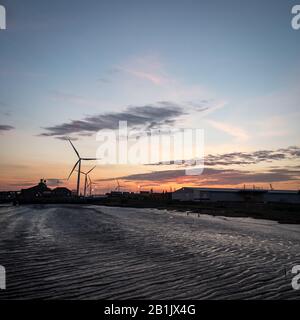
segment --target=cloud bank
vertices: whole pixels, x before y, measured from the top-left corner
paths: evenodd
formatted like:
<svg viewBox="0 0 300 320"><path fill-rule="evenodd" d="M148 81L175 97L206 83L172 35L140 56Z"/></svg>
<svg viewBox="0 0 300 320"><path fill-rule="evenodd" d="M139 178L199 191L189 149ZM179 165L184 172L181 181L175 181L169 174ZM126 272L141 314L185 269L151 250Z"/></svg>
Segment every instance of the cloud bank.
<svg viewBox="0 0 300 320"><path fill-rule="evenodd" d="M42 133L41 136L51 137L63 137L72 134L92 134L104 129L111 129L113 130L118 129L119 121L127 121L129 128L139 128L148 130L152 128L159 128L166 125L173 125L178 118L186 114L184 108L178 104L166 101L162 101L154 105L146 105L137 107L132 105L121 112L114 112L94 115L86 117L81 120L76 120L45 128L46 132Z"/></svg>
<svg viewBox="0 0 300 320"><path fill-rule="evenodd" d="M267 184L279 182L300 181L300 164L291 166L273 166L255 171L239 169L227 168L231 165L254 165L263 162L271 162L281 160L293 160L294 163L300 159L300 147L294 146L273 150L260 150L252 152L237 152L215 155L208 155L205 159L205 168L201 175L192 176L186 175L186 170L173 162L172 164L177 166L176 169L154 171L150 172L135 174L119 177L119 179L129 183L134 182L144 183L158 186L163 184L172 183L179 185L201 186L222 185L234 185L264 183ZM167 165L167 163L159 163L151 165ZM98 181L108 181L114 179L104 179Z"/></svg>
<svg viewBox="0 0 300 320"><path fill-rule="evenodd" d="M191 176L185 175L185 170L173 170L155 171L147 173L136 174L120 177L124 182L139 182L154 183L158 185L169 183L175 183L181 185L210 186L208 185L235 185L259 183L265 183L267 184L277 182L282 182L298 180L300 179L300 170L299 166L294 168L280 169L271 169L261 172L255 172L244 170L224 169L208 168L204 169L203 174L196 176ZM99 181L109 181L114 179L104 179Z"/></svg>
<svg viewBox="0 0 300 320"><path fill-rule="evenodd" d="M12 130L15 128L13 126L7 125L0 125L0 133L6 131Z"/></svg>
<svg viewBox="0 0 300 320"><path fill-rule="evenodd" d="M250 152L234 152L222 154L215 154L217 155L210 154L205 157L204 162L205 166L211 167L212 166L223 166L240 165L244 165L257 164L263 162L271 162L281 160L293 160L300 159L300 146L290 146L286 148L282 148L275 150L261 150ZM183 166L185 161L189 163L189 165L193 162L191 161L182 160L178 161L163 162L148 164L151 165L158 165L156 166L165 165L178 165L178 163L183 163Z"/></svg>

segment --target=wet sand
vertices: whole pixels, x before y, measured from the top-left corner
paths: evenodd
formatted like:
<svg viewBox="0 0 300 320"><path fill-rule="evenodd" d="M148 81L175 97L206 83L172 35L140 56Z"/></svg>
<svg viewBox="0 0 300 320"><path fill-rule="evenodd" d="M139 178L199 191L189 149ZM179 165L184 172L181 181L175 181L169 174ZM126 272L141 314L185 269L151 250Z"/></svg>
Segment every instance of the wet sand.
<svg viewBox="0 0 300 320"><path fill-rule="evenodd" d="M164 210L70 205L33 205L16 207L0 206L0 265L5 266L7 274L7 289L0 291L0 299L30 299L34 298L51 299L300 299L300 292L292 289L290 271L293 265L300 264L300 225L286 225L271 221L242 218L214 217L180 212Z"/></svg>

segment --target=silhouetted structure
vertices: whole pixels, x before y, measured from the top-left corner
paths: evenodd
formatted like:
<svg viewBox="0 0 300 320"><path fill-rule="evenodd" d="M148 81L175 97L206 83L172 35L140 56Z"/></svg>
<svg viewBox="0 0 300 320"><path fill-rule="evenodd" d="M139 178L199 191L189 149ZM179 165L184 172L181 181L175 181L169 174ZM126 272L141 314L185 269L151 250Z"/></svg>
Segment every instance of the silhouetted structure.
<svg viewBox="0 0 300 320"><path fill-rule="evenodd" d="M13 191L2 191L4 192L0 192L0 203L8 203L13 201L16 197L17 192Z"/></svg>
<svg viewBox="0 0 300 320"><path fill-rule="evenodd" d="M19 195L17 195L16 202L17 203L28 203L32 202L48 200L52 202L59 201L63 199L71 198L72 197L72 193L68 188L62 187L58 187L52 190L47 186L46 181L47 180L41 179L38 185L26 189L22 189Z"/></svg>
<svg viewBox="0 0 300 320"><path fill-rule="evenodd" d="M20 195L21 198L30 199L38 198L47 196L51 195L51 189L47 187L46 182L46 180L42 179L41 179L39 184L35 186L26 189L22 189Z"/></svg>
<svg viewBox="0 0 300 320"><path fill-rule="evenodd" d="M82 173L81 170L81 161L86 161L99 160L101 159L93 158L82 158L79 154L79 153L76 149L70 139L69 141L70 143L78 158L78 159L69 175L68 179L69 181L69 179L76 168L78 165L78 168L77 173L78 171L77 178L77 196L80 196L80 174ZM86 192L86 183L85 185L85 194Z"/></svg>
<svg viewBox="0 0 300 320"><path fill-rule="evenodd" d="M65 187L58 187L52 190L52 195L56 197L70 197L72 196L72 192L69 189Z"/></svg>
<svg viewBox="0 0 300 320"><path fill-rule="evenodd" d="M187 202L191 201L198 202L242 202L271 203L300 203L300 195L299 191L287 190L277 190L251 189L247 189L213 188L204 188L188 187L184 187L172 193L172 199Z"/></svg>

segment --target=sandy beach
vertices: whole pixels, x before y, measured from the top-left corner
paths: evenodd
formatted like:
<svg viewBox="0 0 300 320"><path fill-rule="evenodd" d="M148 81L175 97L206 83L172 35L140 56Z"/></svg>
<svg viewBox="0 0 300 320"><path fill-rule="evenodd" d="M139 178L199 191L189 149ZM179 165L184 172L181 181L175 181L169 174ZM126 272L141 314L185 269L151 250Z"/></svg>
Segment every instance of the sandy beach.
<svg viewBox="0 0 300 320"><path fill-rule="evenodd" d="M299 292L292 289L290 272L293 265L300 264L300 225L286 225L271 221L242 218L216 217L164 210L70 205L37 205L16 207L6 206L0 207L0 264L6 268L7 278L7 289L0 291L0 299L31 299L35 298L48 299L300 299Z"/></svg>

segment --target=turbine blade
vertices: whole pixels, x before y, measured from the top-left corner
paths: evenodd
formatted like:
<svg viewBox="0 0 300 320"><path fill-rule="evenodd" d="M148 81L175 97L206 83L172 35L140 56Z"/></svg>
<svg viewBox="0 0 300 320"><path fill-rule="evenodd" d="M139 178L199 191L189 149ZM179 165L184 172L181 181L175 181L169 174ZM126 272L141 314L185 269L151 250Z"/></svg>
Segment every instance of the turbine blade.
<svg viewBox="0 0 300 320"><path fill-rule="evenodd" d="M82 171L79 172L84 175L86 174L86 173ZM78 172L78 170L75 171Z"/></svg>
<svg viewBox="0 0 300 320"><path fill-rule="evenodd" d="M67 179L68 181L74 171L80 160L80 158L75 164Z"/></svg>
<svg viewBox="0 0 300 320"><path fill-rule="evenodd" d="M78 152L74 146L70 139L69 140L69 141L74 150L78 157L79 159L80 157L80 156Z"/></svg>
<svg viewBox="0 0 300 320"><path fill-rule="evenodd" d="M88 174L96 168L96 166L95 166L86 173Z"/></svg>
<svg viewBox="0 0 300 320"><path fill-rule="evenodd" d="M83 160L89 161L98 160L102 160L99 158L80 158Z"/></svg>

